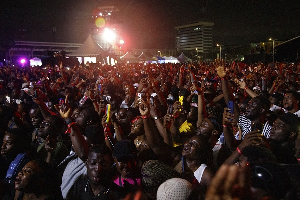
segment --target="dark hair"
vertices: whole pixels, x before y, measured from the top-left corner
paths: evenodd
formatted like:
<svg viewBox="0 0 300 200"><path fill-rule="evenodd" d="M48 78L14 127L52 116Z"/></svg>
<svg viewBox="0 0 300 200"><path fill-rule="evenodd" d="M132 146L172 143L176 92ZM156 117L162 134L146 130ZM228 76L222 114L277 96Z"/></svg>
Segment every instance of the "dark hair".
<svg viewBox="0 0 300 200"><path fill-rule="evenodd" d="M24 151L30 149L31 139L29 136L29 133L27 129L15 128L11 128L13 129L9 129L5 132L8 134L14 135L15 136L18 148L19 149L22 151Z"/></svg>
<svg viewBox="0 0 300 200"><path fill-rule="evenodd" d="M260 103L261 107L265 109L265 113L266 111L267 113L270 107L270 102L268 98L265 97L267 96L261 95L258 96L253 98L254 99L258 99Z"/></svg>
<svg viewBox="0 0 300 200"><path fill-rule="evenodd" d="M42 191L46 194L52 195L58 197L56 198L60 198L61 196L61 194L59 184L60 183L58 175L55 169L56 168L51 167L46 161L38 159L36 159L36 160L29 161L32 162L36 165L37 165L40 170L41 171L37 171L37 174L36 174L39 185L37 186L41 186Z"/></svg>
<svg viewBox="0 0 300 200"><path fill-rule="evenodd" d="M98 144L100 145L94 145L89 148L89 151L88 156L92 155L90 154L93 153L98 153L102 155L110 155L112 158L112 151L107 146L103 144Z"/></svg>
<svg viewBox="0 0 300 200"><path fill-rule="evenodd" d="M246 157L247 157L247 161L252 162L256 162L262 159L266 161L275 161L276 159L275 155L268 149L264 147L254 146L247 146L242 149L242 155Z"/></svg>

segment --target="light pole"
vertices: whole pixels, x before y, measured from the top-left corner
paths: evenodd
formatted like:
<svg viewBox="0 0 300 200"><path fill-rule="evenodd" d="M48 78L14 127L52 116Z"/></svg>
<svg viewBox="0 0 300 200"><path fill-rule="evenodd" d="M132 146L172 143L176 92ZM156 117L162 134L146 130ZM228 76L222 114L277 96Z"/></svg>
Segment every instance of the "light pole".
<svg viewBox="0 0 300 200"><path fill-rule="evenodd" d="M221 61L221 55L222 49L221 45L218 44L216 45L220 47L220 51L219 58Z"/></svg>
<svg viewBox="0 0 300 200"><path fill-rule="evenodd" d="M268 40L273 42L272 47L273 45L273 64L274 62L275 48L275 39L269 38L270 39Z"/></svg>
<svg viewBox="0 0 300 200"><path fill-rule="evenodd" d="M158 52L161 58L161 51L158 51Z"/></svg>

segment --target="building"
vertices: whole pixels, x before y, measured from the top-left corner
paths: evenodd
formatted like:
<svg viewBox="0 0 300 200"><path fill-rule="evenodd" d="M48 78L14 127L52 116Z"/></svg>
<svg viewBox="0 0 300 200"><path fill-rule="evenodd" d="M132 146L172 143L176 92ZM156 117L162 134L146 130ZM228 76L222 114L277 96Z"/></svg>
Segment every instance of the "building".
<svg viewBox="0 0 300 200"><path fill-rule="evenodd" d="M211 53L212 51L213 44L212 31L214 23L212 22L206 22L200 21L198 22L184 25L175 27L176 31L176 45L177 51L196 51L197 55L199 53Z"/></svg>
<svg viewBox="0 0 300 200"><path fill-rule="evenodd" d="M49 58L54 57L55 53L58 53L69 54L79 48L82 44L78 43L64 43L46 42L24 41L15 41L14 43L9 49L6 55L6 60L8 60L13 64L18 64L18 63L21 58L24 59L28 60L36 57L39 58L44 58L48 57Z"/></svg>

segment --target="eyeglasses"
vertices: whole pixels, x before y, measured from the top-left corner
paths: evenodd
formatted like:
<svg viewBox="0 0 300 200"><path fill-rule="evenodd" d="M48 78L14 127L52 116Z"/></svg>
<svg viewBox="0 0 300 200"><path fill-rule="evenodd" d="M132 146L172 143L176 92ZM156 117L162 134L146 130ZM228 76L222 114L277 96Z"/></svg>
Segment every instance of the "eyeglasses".
<svg viewBox="0 0 300 200"><path fill-rule="evenodd" d="M47 122L44 122L44 120L41 124L42 127L47 127L51 126L51 124Z"/></svg>

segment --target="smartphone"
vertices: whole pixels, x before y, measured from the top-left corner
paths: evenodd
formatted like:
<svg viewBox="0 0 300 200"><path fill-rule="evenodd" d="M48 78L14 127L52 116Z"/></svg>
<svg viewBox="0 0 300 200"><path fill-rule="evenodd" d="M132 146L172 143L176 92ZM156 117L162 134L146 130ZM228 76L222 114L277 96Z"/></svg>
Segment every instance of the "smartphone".
<svg viewBox="0 0 300 200"><path fill-rule="evenodd" d="M228 101L228 108L231 110L228 112L233 113L234 111L234 102L232 101Z"/></svg>
<svg viewBox="0 0 300 200"><path fill-rule="evenodd" d="M98 91L101 91L101 86L102 88L101 84L98 84Z"/></svg>
<svg viewBox="0 0 300 200"><path fill-rule="evenodd" d="M167 113L169 114L173 114L173 106L174 105L170 104L169 103Z"/></svg>
<svg viewBox="0 0 300 200"><path fill-rule="evenodd" d="M154 97L150 96L150 103L153 107L154 103Z"/></svg>

